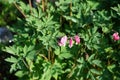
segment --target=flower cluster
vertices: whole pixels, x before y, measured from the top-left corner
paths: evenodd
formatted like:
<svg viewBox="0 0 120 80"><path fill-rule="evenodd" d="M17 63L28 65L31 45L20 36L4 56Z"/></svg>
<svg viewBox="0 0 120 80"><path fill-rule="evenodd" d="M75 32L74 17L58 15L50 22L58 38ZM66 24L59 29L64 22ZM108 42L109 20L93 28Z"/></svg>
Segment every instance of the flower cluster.
<svg viewBox="0 0 120 80"><path fill-rule="evenodd" d="M114 41L120 40L120 37L118 32L115 32L112 36Z"/></svg>
<svg viewBox="0 0 120 80"><path fill-rule="evenodd" d="M74 40L71 36L69 40L68 41L68 37L66 36L61 37L59 41L58 40L58 45L61 46L66 46L67 40L69 43L69 44L70 49L73 45L75 40L75 44L80 44L80 37L77 35L75 35L74 38Z"/></svg>

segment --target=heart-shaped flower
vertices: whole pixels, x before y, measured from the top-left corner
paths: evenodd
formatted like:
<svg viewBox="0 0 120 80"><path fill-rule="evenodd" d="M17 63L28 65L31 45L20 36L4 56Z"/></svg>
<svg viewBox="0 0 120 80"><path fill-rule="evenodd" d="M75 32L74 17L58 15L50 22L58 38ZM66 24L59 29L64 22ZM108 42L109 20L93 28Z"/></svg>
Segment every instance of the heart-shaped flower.
<svg viewBox="0 0 120 80"><path fill-rule="evenodd" d="M77 34L75 37L74 35L74 39L77 45L78 44L80 43L80 38Z"/></svg>
<svg viewBox="0 0 120 80"><path fill-rule="evenodd" d="M67 41L67 36L63 36L58 43L59 46L65 46Z"/></svg>
<svg viewBox="0 0 120 80"><path fill-rule="evenodd" d="M69 47L71 48L73 45L73 41L72 36L69 41Z"/></svg>
<svg viewBox="0 0 120 80"><path fill-rule="evenodd" d="M113 39L114 40L116 41L120 39L119 34L120 33L116 32L112 35Z"/></svg>

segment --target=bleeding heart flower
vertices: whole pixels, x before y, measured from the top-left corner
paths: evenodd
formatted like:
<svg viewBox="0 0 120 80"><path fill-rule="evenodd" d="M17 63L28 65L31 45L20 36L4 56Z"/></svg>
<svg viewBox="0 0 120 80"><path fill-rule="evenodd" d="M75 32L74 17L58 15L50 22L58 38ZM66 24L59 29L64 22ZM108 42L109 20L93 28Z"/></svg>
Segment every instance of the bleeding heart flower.
<svg viewBox="0 0 120 80"><path fill-rule="evenodd" d="M80 43L80 39L78 35L74 36L74 37L76 44L79 44Z"/></svg>
<svg viewBox="0 0 120 80"><path fill-rule="evenodd" d="M69 41L69 47L71 48L73 45L73 41L72 36Z"/></svg>
<svg viewBox="0 0 120 80"><path fill-rule="evenodd" d="M59 46L65 46L67 41L67 36L63 36L58 43Z"/></svg>
<svg viewBox="0 0 120 80"><path fill-rule="evenodd" d="M113 40L114 40L116 41L120 39L119 34L120 33L116 32L111 36L113 36Z"/></svg>

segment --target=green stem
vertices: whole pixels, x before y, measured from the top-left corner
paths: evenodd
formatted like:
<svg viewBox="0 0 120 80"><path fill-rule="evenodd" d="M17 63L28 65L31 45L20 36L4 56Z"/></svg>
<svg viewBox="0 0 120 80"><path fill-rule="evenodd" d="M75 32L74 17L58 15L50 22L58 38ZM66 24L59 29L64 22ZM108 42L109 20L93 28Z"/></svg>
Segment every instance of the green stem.
<svg viewBox="0 0 120 80"><path fill-rule="evenodd" d="M30 70L28 65L24 60L23 58L22 60L26 67Z"/></svg>

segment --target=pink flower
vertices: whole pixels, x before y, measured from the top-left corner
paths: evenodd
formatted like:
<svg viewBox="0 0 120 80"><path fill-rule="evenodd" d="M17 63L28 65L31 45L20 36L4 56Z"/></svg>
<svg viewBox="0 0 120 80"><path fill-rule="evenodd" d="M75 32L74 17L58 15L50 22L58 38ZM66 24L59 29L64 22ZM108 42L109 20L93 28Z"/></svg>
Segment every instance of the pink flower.
<svg viewBox="0 0 120 80"><path fill-rule="evenodd" d="M59 46L65 46L67 41L67 36L63 36L58 43Z"/></svg>
<svg viewBox="0 0 120 80"><path fill-rule="evenodd" d="M69 41L69 47L71 48L73 45L73 41L72 36Z"/></svg>
<svg viewBox="0 0 120 80"><path fill-rule="evenodd" d="M40 3L42 1L40 0L36 0L37 3Z"/></svg>
<svg viewBox="0 0 120 80"><path fill-rule="evenodd" d="M120 39L119 34L120 33L116 32L111 36L113 36L113 40L114 40L116 41Z"/></svg>
<svg viewBox="0 0 120 80"><path fill-rule="evenodd" d="M80 43L80 39L78 35L74 36L74 37L76 44L79 44Z"/></svg>

